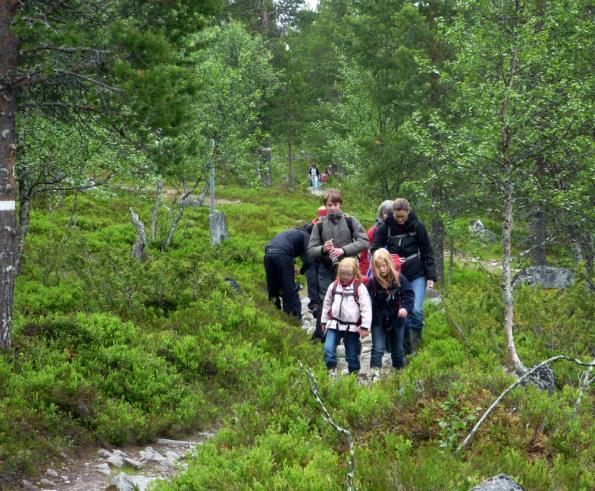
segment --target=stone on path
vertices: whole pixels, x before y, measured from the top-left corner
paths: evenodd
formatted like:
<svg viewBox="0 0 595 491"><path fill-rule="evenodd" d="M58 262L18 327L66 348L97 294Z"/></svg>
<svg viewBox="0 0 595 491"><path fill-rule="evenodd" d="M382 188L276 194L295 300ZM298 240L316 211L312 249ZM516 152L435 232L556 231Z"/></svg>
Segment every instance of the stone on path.
<svg viewBox="0 0 595 491"><path fill-rule="evenodd" d="M518 483L508 476L503 474L500 474L484 481L478 485L472 488L470 491L526 491Z"/></svg>
<svg viewBox="0 0 595 491"><path fill-rule="evenodd" d="M150 483L156 479L154 477L134 476L122 473L112 478L112 485L116 487L117 491L145 491Z"/></svg>

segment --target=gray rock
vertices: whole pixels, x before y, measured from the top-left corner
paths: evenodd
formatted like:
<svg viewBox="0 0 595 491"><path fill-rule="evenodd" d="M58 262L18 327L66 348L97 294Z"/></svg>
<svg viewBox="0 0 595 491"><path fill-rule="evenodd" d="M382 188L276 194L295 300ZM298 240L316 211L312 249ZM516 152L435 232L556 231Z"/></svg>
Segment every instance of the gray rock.
<svg viewBox="0 0 595 491"><path fill-rule="evenodd" d="M111 471L110 467L107 463L103 463L96 466L97 471L105 475L111 475Z"/></svg>
<svg viewBox="0 0 595 491"><path fill-rule="evenodd" d="M39 488L30 482L26 480L22 480L21 484L22 484L23 489L30 491L38 491L39 489Z"/></svg>
<svg viewBox="0 0 595 491"><path fill-rule="evenodd" d="M126 457L125 459L124 457L124 462L134 468L138 470L142 469L144 467L144 463L140 461L130 458Z"/></svg>
<svg viewBox="0 0 595 491"><path fill-rule="evenodd" d="M555 379L553 370L548 366L543 366L534 372L521 382L521 385L527 385L531 384L542 390L547 390L551 394L553 394L555 390Z"/></svg>
<svg viewBox="0 0 595 491"><path fill-rule="evenodd" d="M56 470L49 468L48 468L46 472L46 474L50 477L51 477L55 478L59 476L58 472Z"/></svg>
<svg viewBox="0 0 595 491"><path fill-rule="evenodd" d="M494 233L484 226L480 219L473 221L469 227L469 230L471 234L486 242L494 243L497 241L497 237Z"/></svg>
<svg viewBox="0 0 595 491"><path fill-rule="evenodd" d="M116 487L117 491L145 491L150 483L156 479L155 477L135 476L129 475L122 473L112 478L112 485Z"/></svg>
<svg viewBox="0 0 595 491"><path fill-rule="evenodd" d="M119 468L123 467L124 463L124 459L122 457L115 455L111 455L107 460L107 461L110 465L114 467Z"/></svg>
<svg viewBox="0 0 595 491"><path fill-rule="evenodd" d="M42 478L40 481L41 486L46 489L54 489L56 486L56 484L48 479Z"/></svg>
<svg viewBox="0 0 595 491"><path fill-rule="evenodd" d="M439 306L443 304L443 301L441 297L439 296L435 297L433 297L426 300L425 303L429 304L430 305L434 305Z"/></svg>
<svg viewBox="0 0 595 491"><path fill-rule="evenodd" d="M221 242L229 237L229 233L226 220L225 214L223 212L215 211L210 214L208 218L210 233L211 240L211 244L215 246L219 245Z"/></svg>
<svg viewBox="0 0 595 491"><path fill-rule="evenodd" d="M526 491L518 483L508 476L503 474L500 474L484 481L478 485L470 489L470 491Z"/></svg>
<svg viewBox="0 0 595 491"><path fill-rule="evenodd" d="M160 453L156 451L151 447L146 447L145 450L140 451L141 458L147 461L152 462L150 461L157 462L161 462L164 458Z"/></svg>
<svg viewBox="0 0 595 491"><path fill-rule="evenodd" d="M99 450L98 451L98 455L103 458L107 458L111 457L112 453L109 451L105 449L101 449Z"/></svg>
<svg viewBox="0 0 595 491"><path fill-rule="evenodd" d="M526 283L530 285L535 285L545 289L559 289L567 287L574 283L574 275L569 269L546 266L532 266L519 271L515 276L512 283L514 288L521 283Z"/></svg>

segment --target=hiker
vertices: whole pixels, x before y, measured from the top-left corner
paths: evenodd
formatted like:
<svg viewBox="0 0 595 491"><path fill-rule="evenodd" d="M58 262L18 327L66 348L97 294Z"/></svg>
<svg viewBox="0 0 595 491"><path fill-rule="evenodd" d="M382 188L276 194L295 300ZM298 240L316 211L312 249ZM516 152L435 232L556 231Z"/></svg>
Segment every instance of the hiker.
<svg viewBox="0 0 595 491"><path fill-rule="evenodd" d="M318 274L319 304L323 302L329 285L335 280L335 268L339 260L344 257L355 257L370 245L366 233L357 219L346 215L341 211L342 199L340 191L335 189L329 189L324 193L323 202L327 210L327 216L323 217L320 222L313 227L308 248L308 252L312 259L319 262ZM319 308L317 318L316 329L312 338L314 342L323 341L324 337L321 328L321 311Z"/></svg>
<svg viewBox="0 0 595 491"><path fill-rule="evenodd" d="M422 339L423 317L423 304L426 288L433 288L436 280L436 270L432 247L425 227L412 210L408 201L403 198L396 198L393 204L393 211L380 226L370 249L374 253L377 249L384 247L392 254L398 254L401 259L401 272L408 279L415 294L413 311L407 317L405 324L404 341L405 354L413 354Z"/></svg>
<svg viewBox="0 0 595 491"><path fill-rule="evenodd" d="M406 277L397 271L392 257L387 249L381 248L375 251L372 261L373 274L367 286L371 298L373 315L371 333L372 331L372 348L370 366L372 380L379 378L383 355L387 344L385 339L390 338L390 350L393 368L402 369L406 363L403 344L404 329L405 319L413 309L414 301L414 292Z"/></svg>
<svg viewBox="0 0 595 491"><path fill-rule="evenodd" d="M360 338L366 337L369 333L372 320L372 310L370 298L368 291L361 280L361 276L356 258L349 257L341 260L338 266L336 280L329 285L323 303L321 320L322 330L326 335L324 350L324 357L327 368L331 376L337 376L337 360L336 351L338 343L342 338L345 348L345 357L347 362L349 374L357 374L360 369Z"/></svg>
<svg viewBox="0 0 595 491"><path fill-rule="evenodd" d="M311 186L316 189L316 188L320 187L320 173L318 169L315 164L311 164L309 170L310 182L311 180Z"/></svg>
<svg viewBox="0 0 595 491"><path fill-rule="evenodd" d="M318 314L319 302L318 273L319 265L319 261L311 261L309 267L306 269L305 274L307 281L307 294L309 299L308 308L312 313L313 317L316 318ZM325 206L320 206L317 211L317 217L303 227L306 232L310 235L314 226L321 221L322 217L327 216L327 210Z"/></svg>
<svg viewBox="0 0 595 491"><path fill-rule="evenodd" d="M384 221L392 211L393 207L393 200L385 200L380 205L378 209L376 222L367 232L368 237L370 244L372 244L378 228ZM367 285L368 279L371 275L371 266L370 262L371 256L370 250L366 249L361 252L359 256L359 262L360 270L364 281Z"/></svg>
<svg viewBox="0 0 595 491"><path fill-rule="evenodd" d="M269 300L274 300L276 307L281 309L281 295L283 299L282 308L287 314L295 316L298 320L302 320L301 305L299 294L300 285L295 282L294 260L299 256L302 261L301 273L307 270L311 262L307 252L309 237L308 233L302 229L290 229L277 234L265 247L264 265L266 277Z"/></svg>

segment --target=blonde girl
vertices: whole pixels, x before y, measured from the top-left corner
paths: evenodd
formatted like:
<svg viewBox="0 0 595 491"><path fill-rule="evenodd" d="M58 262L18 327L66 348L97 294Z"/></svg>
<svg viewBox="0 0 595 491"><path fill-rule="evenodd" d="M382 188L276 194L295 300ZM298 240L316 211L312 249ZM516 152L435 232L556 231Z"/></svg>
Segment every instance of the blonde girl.
<svg viewBox="0 0 595 491"><path fill-rule="evenodd" d="M404 367L406 363L403 345L404 321L413 308L414 300L414 293L406 277L396 271L393 259L388 250L381 248L375 251L372 260L372 266L373 276L368 285L369 294L371 298L373 315L372 324L372 350L370 366L372 378L377 377L382 363L382 359L387 338L390 342L392 365L396 370Z"/></svg>
<svg viewBox="0 0 595 491"><path fill-rule="evenodd" d="M346 360L350 374L357 374L360 368L359 352L360 338L368 335L372 320L372 314L370 297L367 289L363 283L357 260L353 258L345 258L338 264L337 279L329 286L324 300L321 319L323 331L326 335L324 350L324 358L331 375L335 377L337 364L336 349L340 339L344 340Z"/></svg>

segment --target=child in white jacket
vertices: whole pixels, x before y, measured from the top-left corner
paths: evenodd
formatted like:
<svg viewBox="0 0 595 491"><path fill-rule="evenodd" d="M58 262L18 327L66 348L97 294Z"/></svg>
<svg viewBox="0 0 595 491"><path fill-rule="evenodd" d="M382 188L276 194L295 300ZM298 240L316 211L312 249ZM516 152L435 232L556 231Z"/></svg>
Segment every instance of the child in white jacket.
<svg viewBox="0 0 595 491"><path fill-rule="evenodd" d="M338 265L337 279L329 286L324 300L321 320L323 332L327 333L324 349L324 357L327 367L333 376L336 375L337 360L336 355L336 348L341 338L343 338L349 374L357 374L360 368L359 351L360 344L359 339L369 335L372 319L372 308L369 293L362 280L356 258L345 258Z"/></svg>

